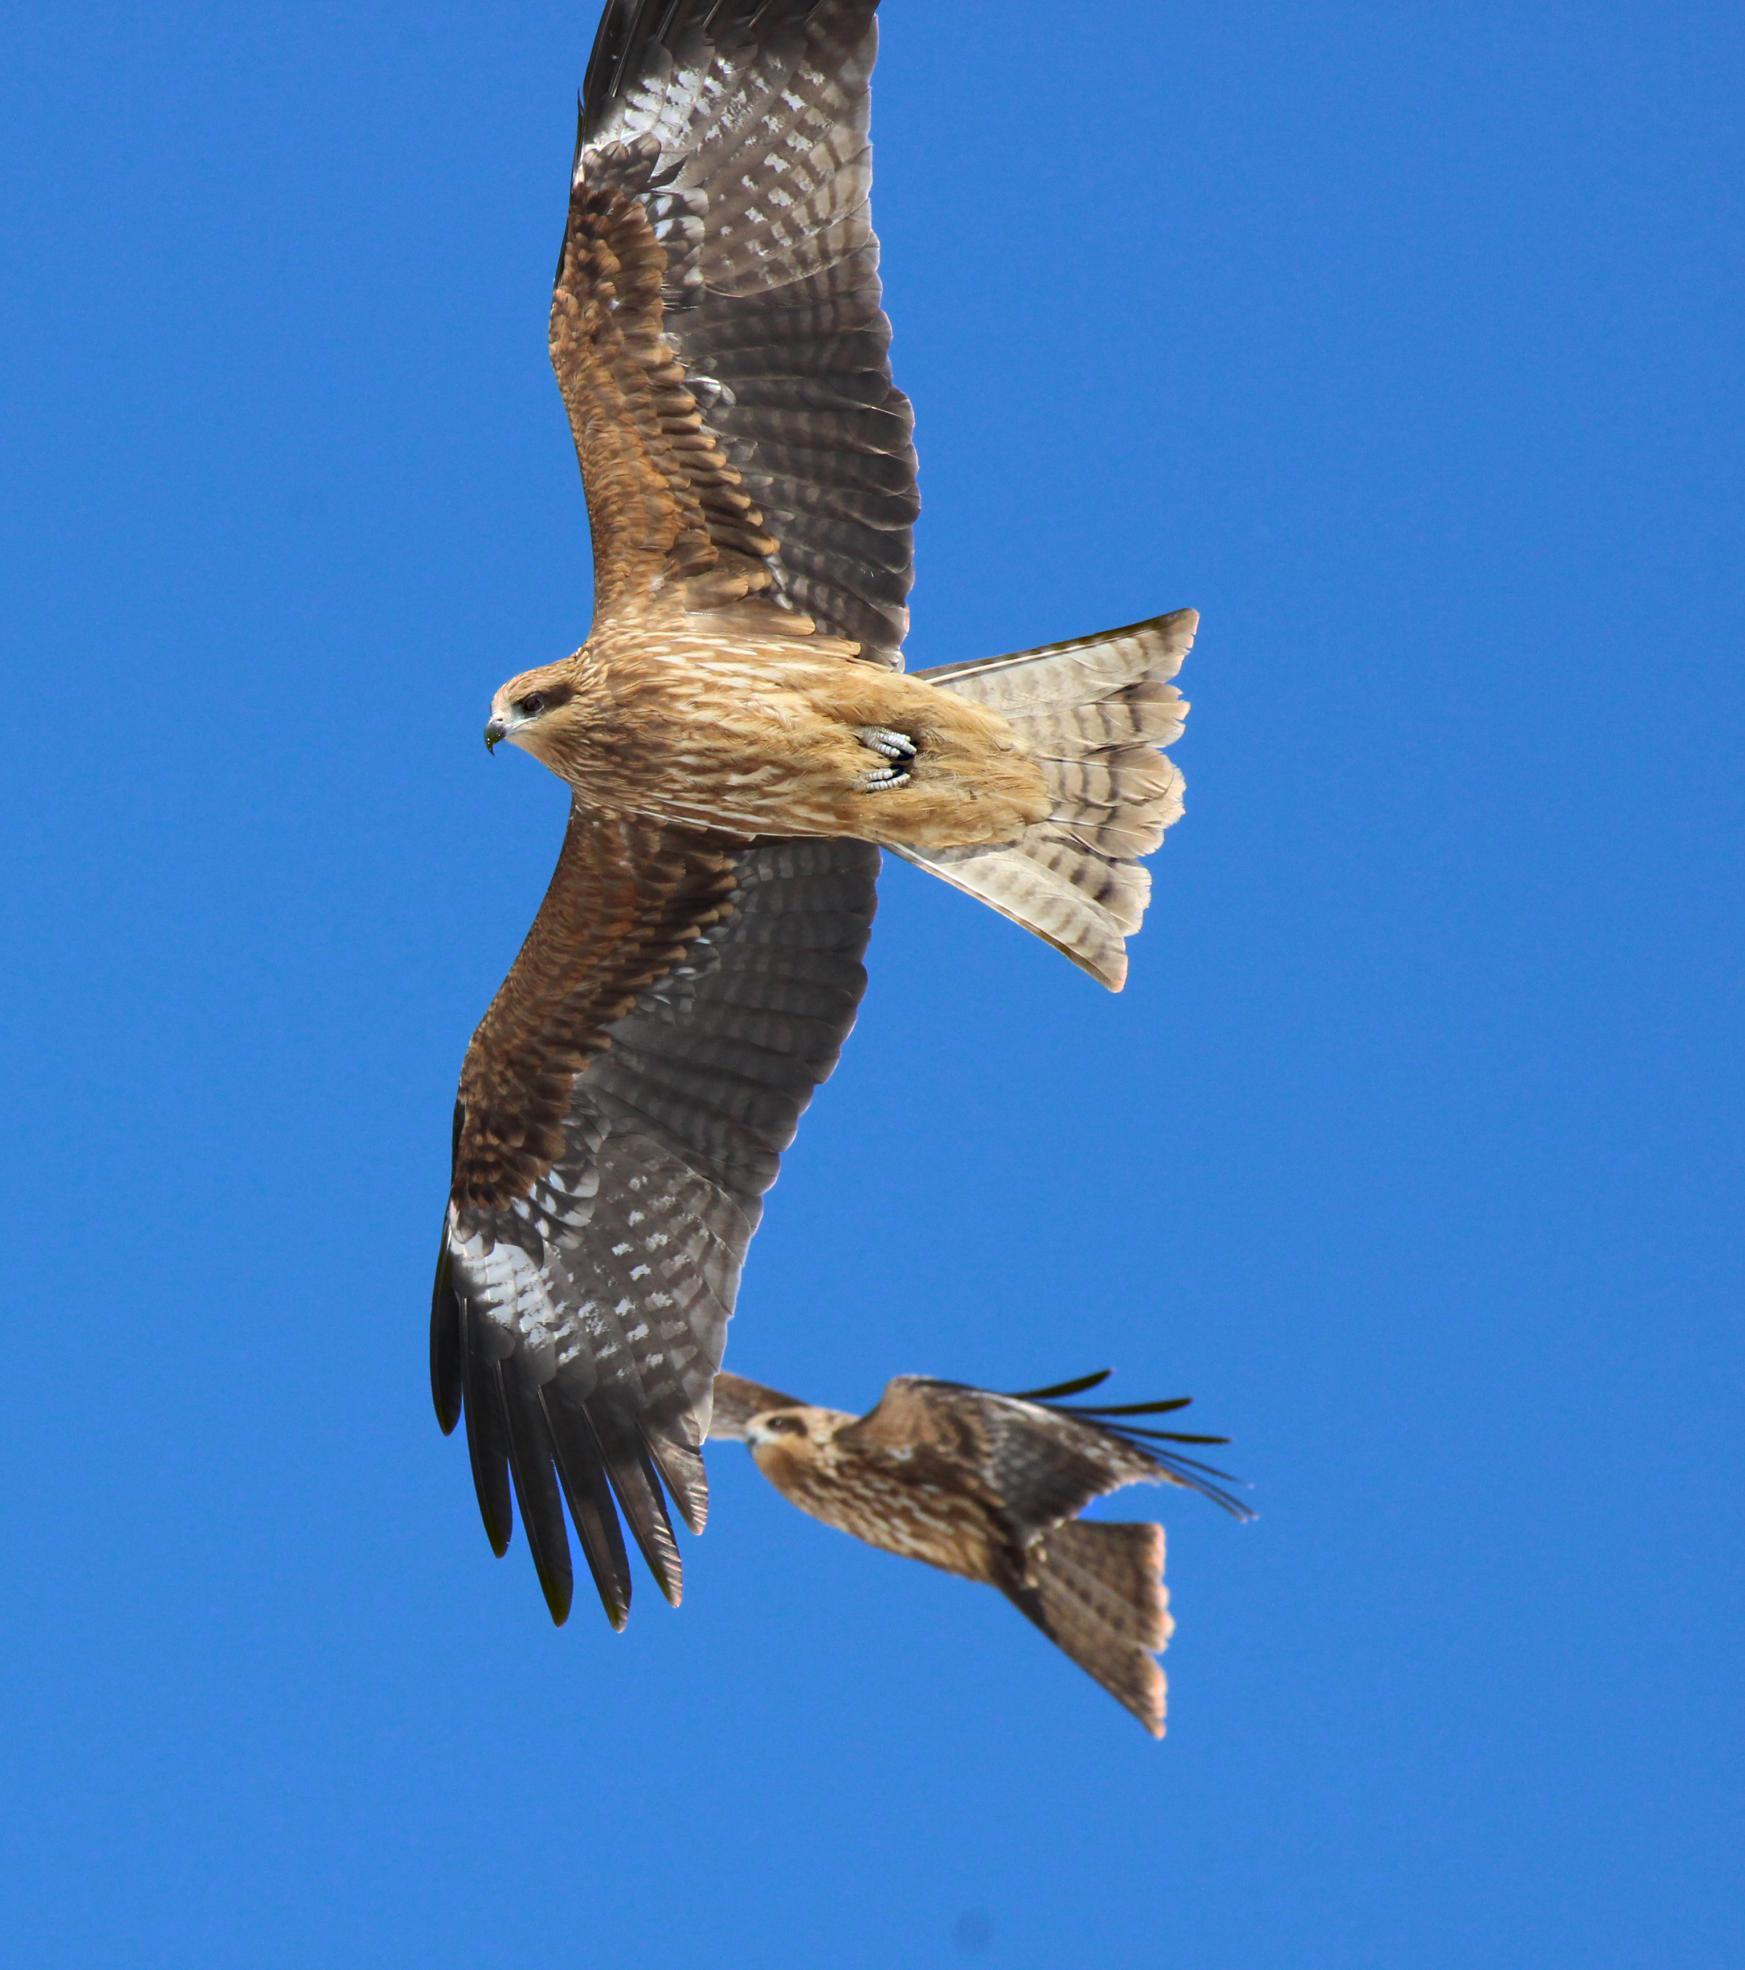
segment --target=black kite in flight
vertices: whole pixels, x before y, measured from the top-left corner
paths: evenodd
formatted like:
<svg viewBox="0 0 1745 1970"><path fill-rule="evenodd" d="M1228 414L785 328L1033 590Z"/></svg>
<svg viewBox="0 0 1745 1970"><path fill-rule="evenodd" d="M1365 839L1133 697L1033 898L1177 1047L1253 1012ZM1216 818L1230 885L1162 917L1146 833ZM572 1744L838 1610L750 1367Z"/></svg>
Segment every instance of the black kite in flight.
<svg viewBox="0 0 1745 1970"><path fill-rule="evenodd" d="M1085 640L905 677L900 669L917 499L910 405L892 384L869 200L868 81L876 41L873 0L610 0L589 62L551 325L551 352L582 465L595 555L595 619L583 648L500 689L485 734L533 752L574 789L567 833L545 903L465 1057L455 1117L452 1188L432 1306L432 1388L445 1431L465 1415L475 1489L494 1550L510 1539L512 1489L552 1615L563 1620L573 1591L565 1502L611 1622L624 1623L631 1582L619 1510L665 1593L677 1601L681 1571L661 1484L696 1531L707 1509L700 1449L745 1249L799 1115L834 1063L859 1003L881 843L1014 918L1116 988L1149 891L1143 857L1180 812L1180 775L1158 750L1179 734L1184 707L1170 682L1193 637L1191 610Z"/></svg>

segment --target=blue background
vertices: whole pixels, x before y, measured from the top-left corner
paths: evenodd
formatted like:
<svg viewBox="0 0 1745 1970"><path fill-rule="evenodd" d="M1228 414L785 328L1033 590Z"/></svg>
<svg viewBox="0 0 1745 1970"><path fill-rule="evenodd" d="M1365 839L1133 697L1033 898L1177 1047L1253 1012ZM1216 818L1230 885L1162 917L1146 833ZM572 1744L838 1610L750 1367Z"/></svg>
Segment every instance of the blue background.
<svg viewBox="0 0 1745 1970"><path fill-rule="evenodd" d="M679 1615L643 1585L628 1633L548 1625L523 1548L491 1561L459 1444L438 1437L425 1390L425 1316L460 1053L542 894L565 807L558 783L477 737L495 684L574 645L588 622L587 531L543 337L590 6L300 5L57 6L3 28L5 430L6 1326L0 1483L9 1952L30 1965L742 1963L1659 1966L1739 1962L1740 1327L1741 309L1745 14L1723 5L890 4L877 87L878 202L900 379L917 400L924 489L912 660L958 660L1196 604L1188 799L1122 999L908 868L890 869L862 1024L788 1161L750 1265L731 1357L745 1371L847 1407L909 1369L1018 1385L1115 1362L1128 1396L1190 1392L1256 1487L1257 1526L1162 1496L1177 1612L1169 1740L1158 1747L995 1599L801 1521L729 1450Z"/></svg>

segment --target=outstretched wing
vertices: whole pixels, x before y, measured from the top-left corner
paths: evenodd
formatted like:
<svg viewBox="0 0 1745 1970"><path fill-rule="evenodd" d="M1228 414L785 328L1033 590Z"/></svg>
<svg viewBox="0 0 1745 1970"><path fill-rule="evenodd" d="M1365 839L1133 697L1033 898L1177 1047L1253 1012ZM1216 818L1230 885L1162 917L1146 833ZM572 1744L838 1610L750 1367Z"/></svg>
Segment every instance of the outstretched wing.
<svg viewBox="0 0 1745 1970"><path fill-rule="evenodd" d="M801 1400L726 1371L720 1371L715 1375L709 1437L710 1442L743 1440L746 1429L753 1419L770 1411L804 1406Z"/></svg>
<svg viewBox="0 0 1745 1970"><path fill-rule="evenodd" d="M450 1431L464 1410L475 1488L493 1549L507 1548L513 1490L553 1619L566 1617L572 1585L565 1502L612 1624L626 1619L631 1578L614 1496L664 1592L677 1601L681 1570L657 1475L700 1531L707 1497L699 1450L744 1254L779 1159L814 1088L831 1070L865 984L861 960L873 911L878 851L855 842L775 841L748 848L722 837L596 815L576 807L549 892L519 957L476 1033L464 1064L456 1113L453 1185L433 1296L432 1381L439 1421Z"/></svg>
<svg viewBox="0 0 1745 1970"><path fill-rule="evenodd" d="M439 1418L451 1429L465 1407L476 1488L492 1545L507 1544L514 1490L553 1615L561 1619L571 1596L565 1502L611 1620L624 1621L631 1580L614 1497L670 1599L680 1572L656 1474L697 1530L707 1507L699 1447L744 1253L779 1155L854 1020L875 899L877 850L846 840L736 842L573 816L557 876L523 952L472 1044L457 1109L455 1181L433 1306L432 1369ZM582 462L596 549L596 624L665 608L776 607L895 665L906 625L915 496L910 407L892 387L868 197L867 83L875 42L872 0L609 0L589 66L552 325L552 354Z"/></svg>
<svg viewBox="0 0 1745 1970"><path fill-rule="evenodd" d="M551 312L551 352L583 468L595 549L596 625L659 608L771 603L861 646L861 655L895 665L906 628L916 496L911 407L892 384L870 208L869 77L876 47L875 0L609 0L587 72L567 226Z"/></svg>
<svg viewBox="0 0 1745 1970"><path fill-rule="evenodd" d="M1081 1393L1106 1379L1100 1374L1027 1395L1005 1395L935 1378L900 1377L890 1382L878 1405L853 1428L868 1441L893 1446L906 1442L956 1458L1017 1546L1077 1515L1094 1500L1132 1483L1165 1482L1192 1488L1238 1517L1250 1516L1248 1508L1215 1481L1228 1476L1168 1447L1175 1444L1210 1444L1225 1439L1158 1430L1132 1419L1168 1413L1185 1406L1184 1400L1116 1407L1068 1408L1051 1399Z"/></svg>

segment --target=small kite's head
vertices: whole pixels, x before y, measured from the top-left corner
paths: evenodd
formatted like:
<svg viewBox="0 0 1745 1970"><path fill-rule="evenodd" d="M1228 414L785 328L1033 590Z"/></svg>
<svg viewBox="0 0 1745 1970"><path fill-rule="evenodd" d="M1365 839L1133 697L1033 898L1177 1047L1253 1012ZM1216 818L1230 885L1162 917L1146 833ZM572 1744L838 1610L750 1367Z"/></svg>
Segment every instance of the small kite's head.
<svg viewBox="0 0 1745 1970"><path fill-rule="evenodd" d="M564 722L561 715L576 695L573 660L568 659L520 674L501 687L493 697L490 718L483 732L487 749L493 751L499 742L506 739L553 766L553 741L560 733Z"/></svg>
<svg viewBox="0 0 1745 1970"><path fill-rule="evenodd" d="M760 1469L773 1478L783 1471L801 1467L814 1469L834 1463L836 1454L835 1437L839 1430L856 1419L852 1415L810 1405L793 1404L752 1417L742 1432Z"/></svg>

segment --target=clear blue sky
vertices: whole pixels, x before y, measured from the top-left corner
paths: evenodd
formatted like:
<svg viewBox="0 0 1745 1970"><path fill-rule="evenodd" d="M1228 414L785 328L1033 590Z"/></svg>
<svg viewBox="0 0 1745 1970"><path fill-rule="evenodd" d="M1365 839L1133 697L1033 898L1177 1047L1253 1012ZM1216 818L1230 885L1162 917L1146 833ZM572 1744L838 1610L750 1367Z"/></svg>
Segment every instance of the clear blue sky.
<svg viewBox="0 0 1745 1970"><path fill-rule="evenodd" d="M642 1590L627 1633L549 1626L522 1546L495 1563L425 1390L425 1319L459 1057L544 888L565 804L555 780L478 742L494 685L576 643L589 616L588 538L543 326L592 0L491 8L61 4L2 28L5 684L7 1344L0 1425L0 1763L13 1960L59 1965L786 1963L842 1967L1186 1962L1205 1970L1738 1963L1741 1567L1741 407L1745 18L1735 6L890 2L875 98L878 198L900 379L917 401L924 501L912 659L971 657L1196 604L1188 799L1122 999L912 870L889 871L863 1020L786 1166L750 1265L731 1356L746 1372L856 1407L905 1369L1019 1385L1114 1362L1130 1396L1191 1392L1255 1486L1255 1527L1165 1497L1176 1612L1170 1738L1158 1747L996 1600L800 1521L729 1451L678 1615Z"/></svg>

